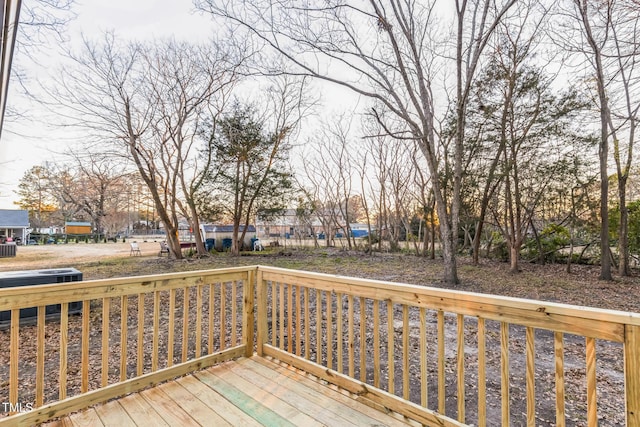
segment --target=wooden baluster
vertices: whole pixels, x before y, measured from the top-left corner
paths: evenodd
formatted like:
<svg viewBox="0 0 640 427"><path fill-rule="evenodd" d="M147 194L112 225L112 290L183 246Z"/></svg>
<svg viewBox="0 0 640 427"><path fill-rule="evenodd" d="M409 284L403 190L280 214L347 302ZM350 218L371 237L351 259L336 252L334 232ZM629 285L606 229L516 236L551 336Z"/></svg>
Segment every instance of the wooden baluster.
<svg viewBox="0 0 640 427"><path fill-rule="evenodd" d="M510 401L509 378L509 324L502 321L501 326L501 383L501 391L502 425L506 427L510 427Z"/></svg>
<svg viewBox="0 0 640 427"><path fill-rule="evenodd" d="M287 312L288 316L287 325L287 334L288 338L287 343L287 351L293 354L293 311L294 313L293 306L293 287L290 283L287 286L288 295L287 306Z"/></svg>
<svg viewBox="0 0 640 427"><path fill-rule="evenodd" d="M409 324L409 308L406 304L402 306L403 312L403 327L402 331L403 337L403 379L403 398L408 401L410 397L409 360L409 335L410 331Z"/></svg>
<svg viewBox="0 0 640 427"><path fill-rule="evenodd" d="M355 360L354 337L354 299L352 295L349 295L348 298L348 375L353 378L355 375Z"/></svg>
<svg viewBox="0 0 640 427"><path fill-rule="evenodd" d="M190 290L189 286L183 289L183 303L182 326L182 337L181 360L183 363L187 361L188 356L189 338L189 312Z"/></svg>
<svg viewBox="0 0 640 427"><path fill-rule="evenodd" d="M36 374L36 397L35 406L38 407L42 406L44 402L44 378L45 372L44 368L45 356L45 314L46 306L38 306L37 311L37 351Z"/></svg>
<svg viewBox="0 0 640 427"><path fill-rule="evenodd" d="M359 369L360 373L360 381L366 382L366 305L364 296L359 298L360 323L360 365Z"/></svg>
<svg viewBox="0 0 640 427"><path fill-rule="evenodd" d="M127 368L128 324L128 297L124 295L121 298L121 307L120 344L120 381L125 381L127 377Z"/></svg>
<svg viewBox="0 0 640 427"><path fill-rule="evenodd" d="M195 358L199 358L201 355L202 333L202 307L203 285L199 284L196 289L196 326Z"/></svg>
<svg viewBox="0 0 640 427"><path fill-rule="evenodd" d="M446 382L445 375L445 334L444 313L442 310L438 310L437 314L438 358L438 411L442 414L446 414L445 405L446 394L445 387Z"/></svg>
<svg viewBox="0 0 640 427"><path fill-rule="evenodd" d="M284 298L285 292L284 293L285 283L279 283L279 310L278 308L279 314L279 338L278 343L280 349L284 350L285 344L284 345L285 333L284 335L285 327L285 296ZM320 307L317 307L317 310L320 310Z"/></svg>
<svg viewBox="0 0 640 427"><path fill-rule="evenodd" d="M526 379L527 401L527 423L528 427L535 427L536 423L535 422L535 330L531 327L526 327Z"/></svg>
<svg viewBox="0 0 640 427"><path fill-rule="evenodd" d="M310 315L309 292L309 288L305 287L304 290L304 297L305 319L305 358L310 361Z"/></svg>
<svg viewBox="0 0 640 427"><path fill-rule="evenodd" d="M326 297L326 312L327 324L326 328L327 334L327 345L326 343L327 351L327 368L333 369L333 320L332 306L333 306L332 300L332 296L331 292L327 292Z"/></svg>
<svg viewBox="0 0 640 427"><path fill-rule="evenodd" d="M161 295L159 290L154 291L153 312L153 330L152 353L152 371L154 372L159 369L159 333L160 315ZM173 353L171 353L171 357L170 361L174 360L173 359ZM170 346L171 350L169 351L173 352L173 345ZM175 293L174 296L174 303L175 301Z"/></svg>
<svg viewBox="0 0 640 427"><path fill-rule="evenodd" d="M110 298L107 297L102 300L102 333L101 362L101 386L104 387L108 385L109 363L109 356L110 352L109 345L110 319Z"/></svg>
<svg viewBox="0 0 640 427"><path fill-rule="evenodd" d="M394 318L394 312L393 303L391 300L387 300L387 329L388 341L387 345L388 349L388 392L395 395L395 366L394 364L395 350L394 339L395 341Z"/></svg>
<svg viewBox="0 0 640 427"><path fill-rule="evenodd" d="M427 321L427 311L425 307L420 307L420 326L419 330L420 338L420 380L421 400L421 404L424 408L428 406L428 388L427 349L427 335L426 331Z"/></svg>
<svg viewBox="0 0 640 427"><path fill-rule="evenodd" d="M301 286L297 285L295 295L296 315L295 344L296 351L295 352L296 356L301 356L301 338L302 330L301 332L302 317L302 313L301 309L302 303Z"/></svg>
<svg viewBox="0 0 640 427"><path fill-rule="evenodd" d="M84 300L82 303L82 317L81 360L81 393L87 393L89 386L89 381L88 377L89 367L89 361L90 313L90 301Z"/></svg>
<svg viewBox="0 0 640 427"><path fill-rule="evenodd" d="M272 339L271 345L276 348L277 344L277 333L278 329L277 324L278 326L277 320L278 308L277 301L278 303L277 292L277 286L276 282L272 281L271 284L271 314L272 312L271 321L271 341Z"/></svg>
<svg viewBox="0 0 640 427"><path fill-rule="evenodd" d="M64 400L67 396L67 369L68 337L68 302L61 303L60 322L60 347L59 380L59 400Z"/></svg>
<svg viewBox="0 0 640 427"><path fill-rule="evenodd" d="M464 357L465 353L464 348L465 343L464 340L464 316L458 313L457 318L457 397L458 417L458 421L464 423L466 418L465 413L465 368Z"/></svg>
<svg viewBox="0 0 640 427"><path fill-rule="evenodd" d="M596 380L596 356L595 339L587 336L586 341L586 364L587 386L587 423L589 427L594 427L598 425L597 412Z"/></svg>
<svg viewBox="0 0 640 427"><path fill-rule="evenodd" d="M487 415L486 410L486 334L486 324L484 318L478 318L478 398L478 427L486 427L486 419Z"/></svg>
<svg viewBox="0 0 640 427"><path fill-rule="evenodd" d="M209 312L208 343L208 354L212 354L215 350L214 349L214 340L215 318L214 314L215 312L215 284L211 283L209 286Z"/></svg>
<svg viewBox="0 0 640 427"><path fill-rule="evenodd" d="M316 290L316 363L322 364L322 293L320 290Z"/></svg>
<svg viewBox="0 0 640 427"><path fill-rule="evenodd" d="M373 339L374 353L373 357L374 359L373 364L374 386L380 389L380 373L381 369L380 356L380 321L379 304L379 300L373 300Z"/></svg>
<svg viewBox="0 0 640 427"><path fill-rule="evenodd" d="M175 332L175 321L176 299L177 289L171 289L169 295L169 316L168 320L167 355L167 366L173 366L174 360L174 344L175 340L174 336ZM157 355L154 350L152 357L152 371L155 371L157 366ZM154 297L154 331L155 329L155 306L156 302ZM157 338L154 333L154 349Z"/></svg>
<svg viewBox="0 0 640 427"><path fill-rule="evenodd" d="M565 412L565 392L564 369L564 356L563 333L559 332L554 332L554 339L555 369L556 408L556 427L563 427L566 425Z"/></svg>
<svg viewBox="0 0 640 427"><path fill-rule="evenodd" d="M336 293L337 313L336 325L337 329L336 333L337 347L337 351L336 360L337 364L336 368L338 373L343 373L343 345L344 341L343 336L343 293Z"/></svg>
<svg viewBox="0 0 640 427"><path fill-rule="evenodd" d="M144 369L144 330L145 308L145 294L139 293L137 298L138 304L137 314L138 316L137 323L138 321L137 334L137 367L136 372L137 376L142 376Z"/></svg>
<svg viewBox="0 0 640 427"><path fill-rule="evenodd" d="M231 300L231 346L234 347L237 345L237 281L233 281L231 284L231 293L232 291Z"/></svg>
<svg viewBox="0 0 640 427"><path fill-rule="evenodd" d="M18 371L19 349L19 329L20 309L11 309L10 332L10 363L9 386L9 403L16 406L18 402L18 377L19 379Z"/></svg>
<svg viewBox="0 0 640 427"><path fill-rule="evenodd" d="M226 338L226 328L227 324L226 307L226 283L221 283L220 292L220 351L227 349Z"/></svg>

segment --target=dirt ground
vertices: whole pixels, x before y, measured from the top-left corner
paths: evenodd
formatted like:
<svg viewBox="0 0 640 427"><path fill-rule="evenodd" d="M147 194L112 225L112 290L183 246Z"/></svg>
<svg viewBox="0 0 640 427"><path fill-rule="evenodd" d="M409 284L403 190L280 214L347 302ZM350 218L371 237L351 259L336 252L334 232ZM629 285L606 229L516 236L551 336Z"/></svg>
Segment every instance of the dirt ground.
<svg viewBox="0 0 640 427"><path fill-rule="evenodd" d="M91 243L63 244L53 245L40 245L18 246L16 258L0 258L0 271L29 270L62 267L72 267L77 264L130 256L131 250L130 242L124 243L120 242L114 243L110 242L97 244ZM137 240L142 257L158 257L160 246L158 241L147 241Z"/></svg>
<svg viewBox="0 0 640 427"><path fill-rule="evenodd" d="M142 256L131 256L130 243L70 244L18 247L17 257L0 259L0 271L74 267L83 272L84 280L112 277L163 273L167 272L259 264L406 283L517 297L640 313L640 279L636 276L628 278L617 278L612 282L598 280L598 268L591 266L574 266L572 273L566 273L564 265L547 265L523 264L521 274L509 274L507 263L485 260L478 266L471 265L470 260L463 257L459 263L460 284L453 287L445 285L440 279L442 272L441 261L418 258L412 255L400 254L380 254L368 255L331 248L322 248L314 250L278 249L261 253L249 253L237 258L219 254L200 259L175 260L159 256L159 242L138 240ZM606 397L618 395L623 384L620 374L622 367L621 346L598 342L598 362L599 424L605 426L624 425L624 408L620 406L620 399ZM565 345L566 359L566 380L569 402L575 413L584 413L581 402L585 402L584 365L584 338L567 337ZM512 382L521 384L524 380L524 330L512 329L510 343ZM524 391L521 387L514 387L512 393L513 409L522 414L511 420L518 426L526 409ZM554 409L541 401L537 407L537 425L554 425ZM499 352L494 351L487 355L489 365L496 367L495 373L490 369L489 386L492 390L499 388ZM547 398L553 398L553 376L538 379L536 389ZM488 348L499 348L499 325L488 324ZM553 336L540 330L540 335L536 334L536 346L553 347ZM466 374L470 389L474 388L475 357L470 353ZM554 359L545 352L535 364L553 373ZM473 344L476 328L471 320L465 324L465 340ZM580 426L585 424L583 415L567 419L567 425ZM454 373L455 357L447 354L447 373ZM410 320L412 336L418 321L417 313L412 312ZM453 329L451 340L455 341L455 318L447 319ZM417 367L411 364L411 377L420 377ZM468 415L473 418L473 399L469 399ZM455 383L447 384L447 390L455 391ZM499 413L499 408L489 408L489 413ZM367 343L373 341L367 331ZM401 366L401 360L397 359L396 367ZM113 331L117 335L117 324Z"/></svg>

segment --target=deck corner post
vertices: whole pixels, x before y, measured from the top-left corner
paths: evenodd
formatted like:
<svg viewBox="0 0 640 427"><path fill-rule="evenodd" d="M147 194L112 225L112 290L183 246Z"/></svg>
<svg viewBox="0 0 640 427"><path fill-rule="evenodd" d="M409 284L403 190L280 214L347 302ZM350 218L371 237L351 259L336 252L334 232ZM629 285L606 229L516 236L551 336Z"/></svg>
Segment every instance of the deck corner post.
<svg viewBox="0 0 640 427"><path fill-rule="evenodd" d="M263 346L266 342L268 335L267 310L268 306L267 295L267 287L263 279L263 273L258 266L256 273L257 307L256 314L257 312L257 322L256 351L259 356L264 356Z"/></svg>
<svg viewBox="0 0 640 427"><path fill-rule="evenodd" d="M625 327L624 350L625 399L626 413L626 425L630 427L640 427L640 326L627 324Z"/></svg>
<svg viewBox="0 0 640 427"><path fill-rule="evenodd" d="M252 357L254 350L255 328L255 276L256 268L248 270L246 285L243 290L244 299L243 316L242 320L243 324L242 327L243 335L242 339L245 346L245 357Z"/></svg>

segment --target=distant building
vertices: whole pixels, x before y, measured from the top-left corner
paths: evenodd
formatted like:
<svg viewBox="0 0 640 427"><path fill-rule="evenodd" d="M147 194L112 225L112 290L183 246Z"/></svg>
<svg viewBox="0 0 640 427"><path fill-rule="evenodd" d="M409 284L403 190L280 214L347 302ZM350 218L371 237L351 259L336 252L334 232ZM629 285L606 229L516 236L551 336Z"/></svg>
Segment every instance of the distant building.
<svg viewBox="0 0 640 427"><path fill-rule="evenodd" d="M204 240L213 239L213 247L218 251L228 250L231 246L233 235L233 225L221 225L205 224L201 226L204 231ZM243 243L244 248L253 248L252 239L256 238L256 227L252 225L248 225ZM244 229L244 225L241 225L239 230L240 235Z"/></svg>
<svg viewBox="0 0 640 427"><path fill-rule="evenodd" d="M286 209L279 215L275 217L267 219L262 218L258 215L256 222L257 233L259 237L266 240L270 239L285 238L307 238L314 234L318 234L324 232L322 225L316 215L311 215L307 218L301 218L298 214L296 209Z"/></svg>
<svg viewBox="0 0 640 427"><path fill-rule="evenodd" d="M326 234L340 238L345 237L344 233L347 228L344 220L340 212L331 212L331 219L328 231L323 226L318 213L313 213L305 217L299 216L296 209L286 209L282 213L276 217L268 219L264 219L258 216L256 220L256 225L258 237L267 240L280 238L303 239L311 237L314 234L323 240ZM350 223L349 228L353 237L367 237L369 232L367 224L361 223Z"/></svg>
<svg viewBox="0 0 640 427"><path fill-rule="evenodd" d="M92 234L92 224L89 222L65 222L65 232L67 235L74 234Z"/></svg>
<svg viewBox="0 0 640 427"><path fill-rule="evenodd" d="M14 210L0 209L0 240L4 241L9 237L20 240L21 242L25 242L30 232L30 228L28 212L27 210Z"/></svg>

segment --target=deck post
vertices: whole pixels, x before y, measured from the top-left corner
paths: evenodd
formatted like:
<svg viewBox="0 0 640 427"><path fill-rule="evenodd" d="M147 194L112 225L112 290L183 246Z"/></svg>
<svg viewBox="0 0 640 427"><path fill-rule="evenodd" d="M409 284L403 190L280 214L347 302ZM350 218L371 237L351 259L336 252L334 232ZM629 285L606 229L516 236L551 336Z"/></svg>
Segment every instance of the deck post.
<svg viewBox="0 0 640 427"><path fill-rule="evenodd" d="M626 404L626 425L630 427L640 427L640 326L625 324L624 351L624 364L625 382Z"/></svg>
<svg viewBox="0 0 640 427"><path fill-rule="evenodd" d="M255 268L248 271L246 281L243 287L243 296L244 303L242 320L243 324L242 327L243 335L242 339L243 343L246 347L245 354L246 357L252 357L254 350L254 344L255 332L254 328L255 320L255 273L256 269Z"/></svg>
<svg viewBox="0 0 640 427"><path fill-rule="evenodd" d="M263 344L265 344L268 336L267 309L268 305L267 296L267 287L263 279L263 273L258 266L256 273L257 307L257 323L256 350L259 356L264 356L263 348Z"/></svg>

